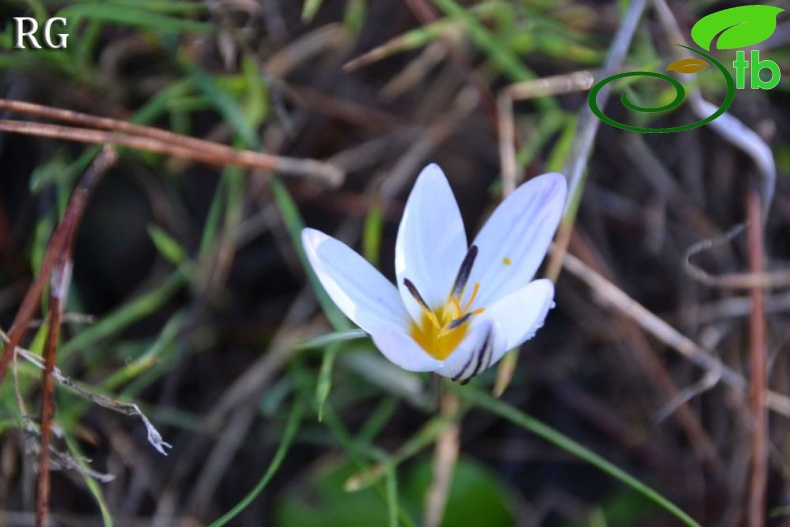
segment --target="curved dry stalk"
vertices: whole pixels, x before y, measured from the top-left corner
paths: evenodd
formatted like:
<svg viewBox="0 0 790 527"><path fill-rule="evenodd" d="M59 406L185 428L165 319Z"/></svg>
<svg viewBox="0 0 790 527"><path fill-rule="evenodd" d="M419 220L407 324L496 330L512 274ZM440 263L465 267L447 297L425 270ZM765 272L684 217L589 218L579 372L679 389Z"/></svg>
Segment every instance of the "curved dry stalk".
<svg viewBox="0 0 790 527"><path fill-rule="evenodd" d="M768 473L769 434L767 413L765 409L768 370L767 365L767 345L764 294L763 288L755 286L751 292L752 309L749 319L749 342L751 397L751 408L754 422L751 432L751 469L747 509L750 527L760 527L765 525L765 508ZM761 216L761 199L756 190L751 190L747 197L747 212L750 223L748 231L749 257L749 268L752 273L761 273L764 267L764 255L762 226L759 220Z"/></svg>
<svg viewBox="0 0 790 527"><path fill-rule="evenodd" d="M53 378L59 384L72 390L97 405L125 415L140 417L146 429L148 442L163 455L167 455L165 448L172 448L170 444L166 442L150 420L135 403L129 403L113 399L105 395L91 391L63 374L59 368L55 367L52 371ZM21 357L43 371L46 366L41 356L24 348L16 347L16 356ZM4 342L8 342L8 336L0 330L0 337ZM71 464L66 468L72 468Z"/></svg>
<svg viewBox="0 0 790 527"><path fill-rule="evenodd" d="M692 256L728 242L735 238L749 226L749 221L737 225L719 237L702 240L689 247L684 254L684 267L688 275L694 279L708 286L732 289L746 289L750 290L754 288L767 289L786 287L790 286L790 270L752 272L742 273L726 273L714 275L709 274L700 267L690 261Z"/></svg>
<svg viewBox="0 0 790 527"><path fill-rule="evenodd" d="M708 351L684 335L629 296L614 284L588 266L570 253L565 253L563 260L564 269L581 280L597 293L595 298L600 304L614 308L633 320L646 331L668 346L676 351L707 372L714 372L724 384L742 393L748 389L748 384L741 374L724 364ZM770 390L766 390L765 406L775 412L790 418L790 400L787 396ZM557 251L553 246L551 252Z"/></svg>

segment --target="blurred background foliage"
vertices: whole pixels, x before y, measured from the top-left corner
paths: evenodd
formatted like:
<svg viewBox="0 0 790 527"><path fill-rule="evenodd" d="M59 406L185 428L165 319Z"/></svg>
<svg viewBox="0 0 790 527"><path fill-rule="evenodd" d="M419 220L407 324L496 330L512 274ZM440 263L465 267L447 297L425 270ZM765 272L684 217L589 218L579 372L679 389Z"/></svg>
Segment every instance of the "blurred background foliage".
<svg viewBox="0 0 790 527"><path fill-rule="evenodd" d="M248 149L301 158L327 160L347 173L342 185L232 167L218 168L122 147L119 161L92 194L76 242L73 281L57 364L63 373L96 393L139 404L173 448L165 459L148 446L141 421L112 412L61 386L56 391L57 447L115 480L103 484L78 471L54 472L51 508L55 525L206 525L225 514L231 525L320 526L422 525L439 436L456 424L439 412L429 379L390 366L365 339L304 343L331 330L351 329L303 268L297 233L306 224L343 238L392 278L395 234L405 198L420 167L434 160L447 172L467 225L479 226L502 195L496 98L514 83L601 67L629 3L624 1L282 0L4 0L0 6L0 96L134 122ZM707 527L743 525L749 468L750 410L746 398L720 384L662 420L656 417L705 373L601 301L600 294L564 273L558 278L556 306L542 331L524 346L504 403L559 429L666 496ZM639 135L601 126L588 170L569 251L738 372L746 374L748 293L699 285L683 269L683 250L724 231L745 217L743 197L755 172L750 159L705 127L680 134ZM663 526L680 524L645 497L506 419L463 398L459 453L441 526ZM3 132L0 136L0 327L8 329L77 181L99 147ZM790 251L788 79L772 91L740 90L730 111L771 145L780 171L764 240L770 269L786 269ZM518 172L524 178L566 166L587 93L581 91L513 102ZM27 456L13 378L0 385L0 506L9 525L32 525L34 459ZM790 488L787 416L772 416L767 506L781 526ZM768 297L770 383L775 392L788 393L788 295L780 288ZM622 70L661 69L672 60L671 45L649 6L639 25ZM66 17L67 49L13 50L13 17ZM747 252L742 239L698 257L699 264L712 273L743 271ZM700 16L736 3L700 0L668 3L685 35ZM685 106L669 115L628 115L613 103L610 114L640 125L668 126L696 120ZM790 73L789 24L780 18L779 29L760 51ZM17 388L35 416L39 402L39 372L21 360ZM662 104L674 96L660 83L624 84L633 100ZM722 100L723 84L710 72L696 79L709 100ZM467 388L490 392L497 372L491 369ZM35 353L42 350L45 324L23 344Z"/></svg>

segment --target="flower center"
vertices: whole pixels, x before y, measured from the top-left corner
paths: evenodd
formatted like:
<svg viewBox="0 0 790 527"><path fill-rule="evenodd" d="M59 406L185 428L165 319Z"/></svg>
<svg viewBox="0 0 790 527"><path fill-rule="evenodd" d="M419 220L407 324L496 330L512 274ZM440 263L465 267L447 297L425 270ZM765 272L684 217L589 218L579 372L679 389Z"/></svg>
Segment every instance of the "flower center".
<svg viewBox="0 0 790 527"><path fill-rule="evenodd" d="M464 293L478 250L476 246L472 245L462 263L453 286L446 302L435 309L431 309L409 279L404 279L405 285L422 309L421 318L419 323L411 321L410 335L425 351L438 360L445 360L458 346L467 334L470 318L483 312L485 308L471 309L480 287L479 283L475 283L471 294L468 300L464 302Z"/></svg>

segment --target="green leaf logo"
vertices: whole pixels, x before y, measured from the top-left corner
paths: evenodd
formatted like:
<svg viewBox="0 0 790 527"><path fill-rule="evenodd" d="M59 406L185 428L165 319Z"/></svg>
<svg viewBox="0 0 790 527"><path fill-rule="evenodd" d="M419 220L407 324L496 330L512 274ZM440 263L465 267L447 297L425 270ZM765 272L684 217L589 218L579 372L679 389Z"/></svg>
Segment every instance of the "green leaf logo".
<svg viewBox="0 0 790 527"><path fill-rule="evenodd" d="M750 46L760 43L770 37L776 29L776 18L784 9L772 6L762 5L746 5L722 10L703 17L692 27L691 36L695 43L702 48L709 51L714 39L719 36L715 46L719 49L731 49Z"/></svg>

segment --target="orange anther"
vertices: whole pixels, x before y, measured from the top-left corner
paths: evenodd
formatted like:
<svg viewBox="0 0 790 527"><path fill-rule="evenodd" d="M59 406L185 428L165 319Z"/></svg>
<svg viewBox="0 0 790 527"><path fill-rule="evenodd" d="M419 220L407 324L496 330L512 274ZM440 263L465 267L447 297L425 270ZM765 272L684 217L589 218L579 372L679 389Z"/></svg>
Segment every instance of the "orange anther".
<svg viewBox="0 0 790 527"><path fill-rule="evenodd" d="M478 293L480 286L480 284L476 282L474 285L473 291L469 300L465 306L464 307L461 313L462 315L470 308L476 297Z"/></svg>

